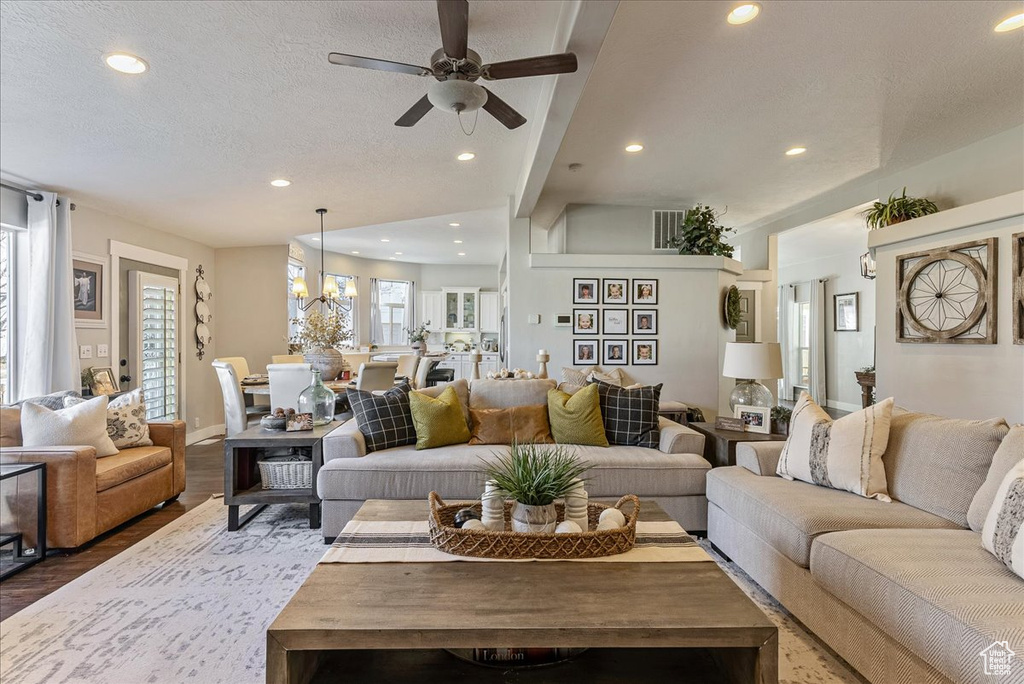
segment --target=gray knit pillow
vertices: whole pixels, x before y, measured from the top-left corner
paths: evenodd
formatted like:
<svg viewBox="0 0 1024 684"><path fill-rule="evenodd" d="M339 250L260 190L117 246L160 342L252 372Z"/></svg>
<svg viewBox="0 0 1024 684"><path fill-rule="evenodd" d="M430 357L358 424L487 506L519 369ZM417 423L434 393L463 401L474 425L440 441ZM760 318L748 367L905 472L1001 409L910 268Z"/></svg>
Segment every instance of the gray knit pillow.
<svg viewBox="0 0 1024 684"><path fill-rule="evenodd" d="M994 502L986 517L982 533L982 546L992 553L1017 575L1024 577L1024 531L1021 526L1024 522L1024 457L1011 468L1002 481L997 491Z"/></svg>

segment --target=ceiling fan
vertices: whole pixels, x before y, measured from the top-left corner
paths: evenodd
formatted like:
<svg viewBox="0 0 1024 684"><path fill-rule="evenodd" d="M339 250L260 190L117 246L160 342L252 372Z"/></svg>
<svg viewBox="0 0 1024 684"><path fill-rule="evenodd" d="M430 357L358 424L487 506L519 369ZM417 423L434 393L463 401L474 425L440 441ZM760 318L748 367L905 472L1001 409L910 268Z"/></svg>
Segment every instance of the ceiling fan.
<svg viewBox="0 0 1024 684"><path fill-rule="evenodd" d="M412 127L433 107L459 114L482 108L509 129L515 129L526 122L526 118L489 90L476 82L480 78L487 80L497 80L575 72L577 68L577 59L574 53L557 54L485 64L479 54L467 48L469 4L467 0L437 0L441 37L443 47L433 53L428 67L333 52L329 53L328 60L333 64L415 75L435 78L428 86L428 92L395 122L395 126Z"/></svg>

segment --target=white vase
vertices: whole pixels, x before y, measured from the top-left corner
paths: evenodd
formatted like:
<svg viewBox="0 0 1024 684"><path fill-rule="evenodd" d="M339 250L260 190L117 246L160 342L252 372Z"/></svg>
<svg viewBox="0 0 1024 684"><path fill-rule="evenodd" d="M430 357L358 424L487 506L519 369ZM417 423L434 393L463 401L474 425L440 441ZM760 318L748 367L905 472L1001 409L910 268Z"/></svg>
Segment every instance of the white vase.
<svg viewBox="0 0 1024 684"><path fill-rule="evenodd" d="M426 344L422 341L416 341L409 344L417 356L424 356L426 351Z"/></svg>
<svg viewBox="0 0 1024 684"><path fill-rule="evenodd" d="M309 351L304 354L304 361L310 364L313 370L319 370L324 381L331 381L336 379L343 371L344 363L342 354L338 350L331 348L323 350L313 350Z"/></svg>
<svg viewBox="0 0 1024 684"><path fill-rule="evenodd" d="M530 505L514 502L512 509L511 518L512 529L516 532L539 533L553 533L557 525L557 510L554 503L546 505Z"/></svg>

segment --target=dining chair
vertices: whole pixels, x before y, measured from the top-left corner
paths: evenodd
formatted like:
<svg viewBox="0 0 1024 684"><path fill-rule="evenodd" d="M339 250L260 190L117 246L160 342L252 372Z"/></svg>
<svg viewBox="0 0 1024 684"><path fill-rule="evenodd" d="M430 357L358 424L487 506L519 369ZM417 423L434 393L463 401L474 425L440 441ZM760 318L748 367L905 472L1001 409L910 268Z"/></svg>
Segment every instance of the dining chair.
<svg viewBox="0 0 1024 684"><path fill-rule="evenodd" d="M416 370L420 361L420 357L415 354L403 354L398 357L396 375L409 378L411 383L415 377Z"/></svg>
<svg viewBox="0 0 1024 684"><path fill-rule="evenodd" d="M444 357L425 357L420 359L412 384L414 389L423 389L427 387L427 376L430 372Z"/></svg>
<svg viewBox="0 0 1024 684"><path fill-rule="evenodd" d="M356 389L363 391L376 391L387 390L393 387L398 366L398 362L370 362L361 364L356 382Z"/></svg>
<svg viewBox="0 0 1024 684"><path fill-rule="evenodd" d="M252 395L243 393L243 400L247 414L251 417L255 416L259 417L268 413L269 406L265 397L255 397ZM240 382L250 375L250 371L249 366L245 357L220 357L213 360L216 362L222 362L230 364L233 368L236 376Z"/></svg>
<svg viewBox="0 0 1024 684"><path fill-rule="evenodd" d="M293 364L304 363L304 355L272 355L272 364Z"/></svg>
<svg viewBox="0 0 1024 684"><path fill-rule="evenodd" d="M297 410L299 394L312 383L312 373L310 364L284 363L286 364L269 364L267 368L269 378L271 407L275 409L280 408L286 409L291 408Z"/></svg>
<svg viewBox="0 0 1024 684"><path fill-rule="evenodd" d="M358 375L359 370L362 364L370 362L371 353L356 352L342 352L344 359L349 365L353 378Z"/></svg>
<svg viewBox="0 0 1024 684"><path fill-rule="evenodd" d="M226 437L230 437L248 428L248 417L237 373L234 366L226 360L214 360L212 365L216 371L221 388L224 405L225 432Z"/></svg>

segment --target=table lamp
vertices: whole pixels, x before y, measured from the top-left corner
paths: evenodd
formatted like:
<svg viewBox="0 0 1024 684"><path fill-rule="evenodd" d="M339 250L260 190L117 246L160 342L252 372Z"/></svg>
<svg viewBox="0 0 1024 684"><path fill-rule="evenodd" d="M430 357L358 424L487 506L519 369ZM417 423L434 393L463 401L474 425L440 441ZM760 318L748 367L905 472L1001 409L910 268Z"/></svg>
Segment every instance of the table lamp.
<svg viewBox="0 0 1024 684"><path fill-rule="evenodd" d="M728 342L726 346L723 368L723 376L742 380L732 391L729 398L730 409L734 410L737 405L761 407L771 407L774 403L773 396L769 389L757 380L762 379L777 379L783 377L780 343L744 343Z"/></svg>

